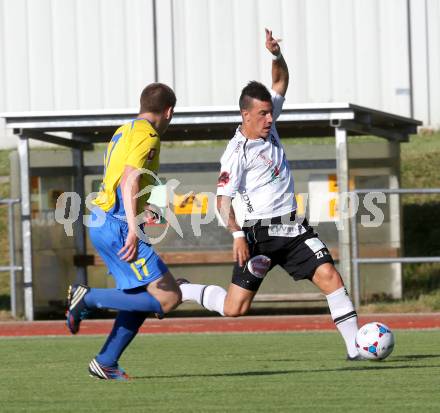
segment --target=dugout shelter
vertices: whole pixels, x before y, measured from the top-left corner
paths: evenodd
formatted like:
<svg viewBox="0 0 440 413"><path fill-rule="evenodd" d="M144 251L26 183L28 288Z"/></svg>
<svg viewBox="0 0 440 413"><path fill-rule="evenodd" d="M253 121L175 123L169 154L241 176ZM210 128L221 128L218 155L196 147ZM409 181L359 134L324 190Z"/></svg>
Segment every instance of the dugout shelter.
<svg viewBox="0 0 440 413"><path fill-rule="evenodd" d="M40 309L49 309L52 304L63 298L66 285L71 281L88 282L90 268L102 265L87 244L86 232L81 219L73 226L73 237L66 238L63 226L54 223L53 214L44 217L33 212L33 204L40 202L40 207L47 211L53 211L56 199L65 190L76 191L83 201L102 173L102 151L94 151L94 144L107 143L118 126L135 118L136 110L111 110L113 111L7 113L0 115L19 138L16 159L12 158L11 183L22 203L15 223L20 236L16 244L23 270L15 281L16 302L27 320L32 320ZM351 260L349 214L335 206L339 195L347 193L354 188L399 188L399 173L400 143L408 140L408 135L418 132L419 121L348 103L285 105L282 113L277 122L277 128L282 138L334 137L334 144L325 148L320 145L286 146L286 152L294 172L297 192L311 193L330 192L329 205L325 205L324 222L318 231L334 236L334 244L329 246L350 289ZM214 141L231 138L242 119L236 107L177 108L171 124L162 142L204 141L200 147L164 147L161 152L161 175L165 180L177 177L183 179L191 174L199 186L194 192L190 182L182 186L182 201L175 212L182 217L183 240L172 233L155 247L170 266L208 274L220 269L227 284L230 280L231 266L230 236L215 223L207 227L200 237L185 231L195 208L213 208L210 202L196 196L209 188L215 193L215 180L219 170L219 157L225 145L217 145ZM400 205L398 195L393 195L385 213L387 225L376 235L367 230L363 235L369 248L364 248L364 253L371 256L400 254ZM261 301L311 300L318 299L316 293L298 294L283 294L275 289L259 296ZM51 143L71 150L56 153L49 150L34 157L29 144L30 139ZM349 150L348 136L371 135L383 138L383 145L373 142L368 148L361 145ZM395 272L385 287L397 298L400 280L399 264L390 264L387 271ZM322 206L310 197L303 213L323 213ZM60 256L52 253L55 247L64 243L64 251ZM80 206L80 218L86 212L84 202ZM207 282L206 276L200 275L194 281ZM53 296L43 296L48 289L53 291ZM68 268L74 269L74 274L67 275Z"/></svg>

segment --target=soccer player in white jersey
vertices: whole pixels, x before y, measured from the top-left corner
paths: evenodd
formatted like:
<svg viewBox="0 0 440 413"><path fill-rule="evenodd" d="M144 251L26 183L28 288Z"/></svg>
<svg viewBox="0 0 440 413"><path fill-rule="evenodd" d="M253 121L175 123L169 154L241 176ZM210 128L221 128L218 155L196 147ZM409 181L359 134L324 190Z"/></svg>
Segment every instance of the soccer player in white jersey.
<svg viewBox="0 0 440 413"><path fill-rule="evenodd" d="M229 143L221 159L221 170L218 182L217 197L217 208L233 239L234 266L232 280L227 292L219 286L184 283L180 285L183 301L195 301L210 310L225 316L236 317L246 314L258 289L267 273L276 265L280 265L295 280L307 279L314 283L326 296L332 317L346 344L347 360L359 360L360 356L355 346L355 336L358 329L356 312L344 286L342 278L336 269L329 251L305 219L301 221L295 218L296 204L294 192L294 182L284 150L274 123L281 112L289 81L288 68L280 49L279 41L273 38L271 31L266 29L266 47L272 55L272 92L259 82L253 81L243 88L239 101L242 123ZM242 228L237 224L232 201L238 195L245 206L245 220Z"/></svg>

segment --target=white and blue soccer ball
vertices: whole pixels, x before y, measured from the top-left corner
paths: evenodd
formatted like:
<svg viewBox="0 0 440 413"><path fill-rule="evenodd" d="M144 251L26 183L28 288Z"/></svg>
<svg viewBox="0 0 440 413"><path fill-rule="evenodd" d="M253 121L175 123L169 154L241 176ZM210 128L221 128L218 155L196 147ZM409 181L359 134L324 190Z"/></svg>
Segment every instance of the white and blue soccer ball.
<svg viewBox="0 0 440 413"><path fill-rule="evenodd" d="M356 346L360 355L365 359L374 360L383 360L391 354L393 350L395 342L393 333L387 326L379 322L372 322L362 326L358 331L356 337Z"/></svg>

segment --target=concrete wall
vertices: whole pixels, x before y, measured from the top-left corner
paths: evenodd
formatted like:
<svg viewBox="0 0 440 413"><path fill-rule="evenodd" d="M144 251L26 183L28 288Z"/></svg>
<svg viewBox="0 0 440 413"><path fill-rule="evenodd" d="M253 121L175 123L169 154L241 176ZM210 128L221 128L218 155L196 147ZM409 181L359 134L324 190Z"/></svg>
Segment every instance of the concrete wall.
<svg viewBox="0 0 440 413"><path fill-rule="evenodd" d="M288 103L347 101L421 119L427 125L440 126L440 0L337 0L259 0L63 0L0 0L0 112L137 107L138 95L145 84L157 80L171 84L176 89L180 106L235 104L242 86L251 78L270 83L270 58L264 47L264 26L273 28L275 35L283 38L282 47L292 75L292 82L287 95ZM0 147L13 146L14 142L0 123Z"/></svg>

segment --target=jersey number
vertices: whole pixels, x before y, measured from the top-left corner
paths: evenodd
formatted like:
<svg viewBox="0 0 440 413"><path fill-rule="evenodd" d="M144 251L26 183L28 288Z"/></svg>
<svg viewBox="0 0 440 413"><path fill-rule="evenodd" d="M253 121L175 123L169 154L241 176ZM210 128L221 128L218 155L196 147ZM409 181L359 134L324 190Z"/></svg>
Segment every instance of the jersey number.
<svg viewBox="0 0 440 413"><path fill-rule="evenodd" d="M120 133L118 134L113 136L107 148L105 156L105 160L104 164L105 166L105 170L106 170L110 162L110 159L113 151L120 138L122 137L122 133ZM108 157L107 155L108 152Z"/></svg>
<svg viewBox="0 0 440 413"><path fill-rule="evenodd" d="M139 280L143 280L143 276L141 275L140 270L141 270L145 278L147 278L149 274L146 263L146 259L145 258L141 258L130 264L130 266L133 271L136 275L136 276Z"/></svg>

